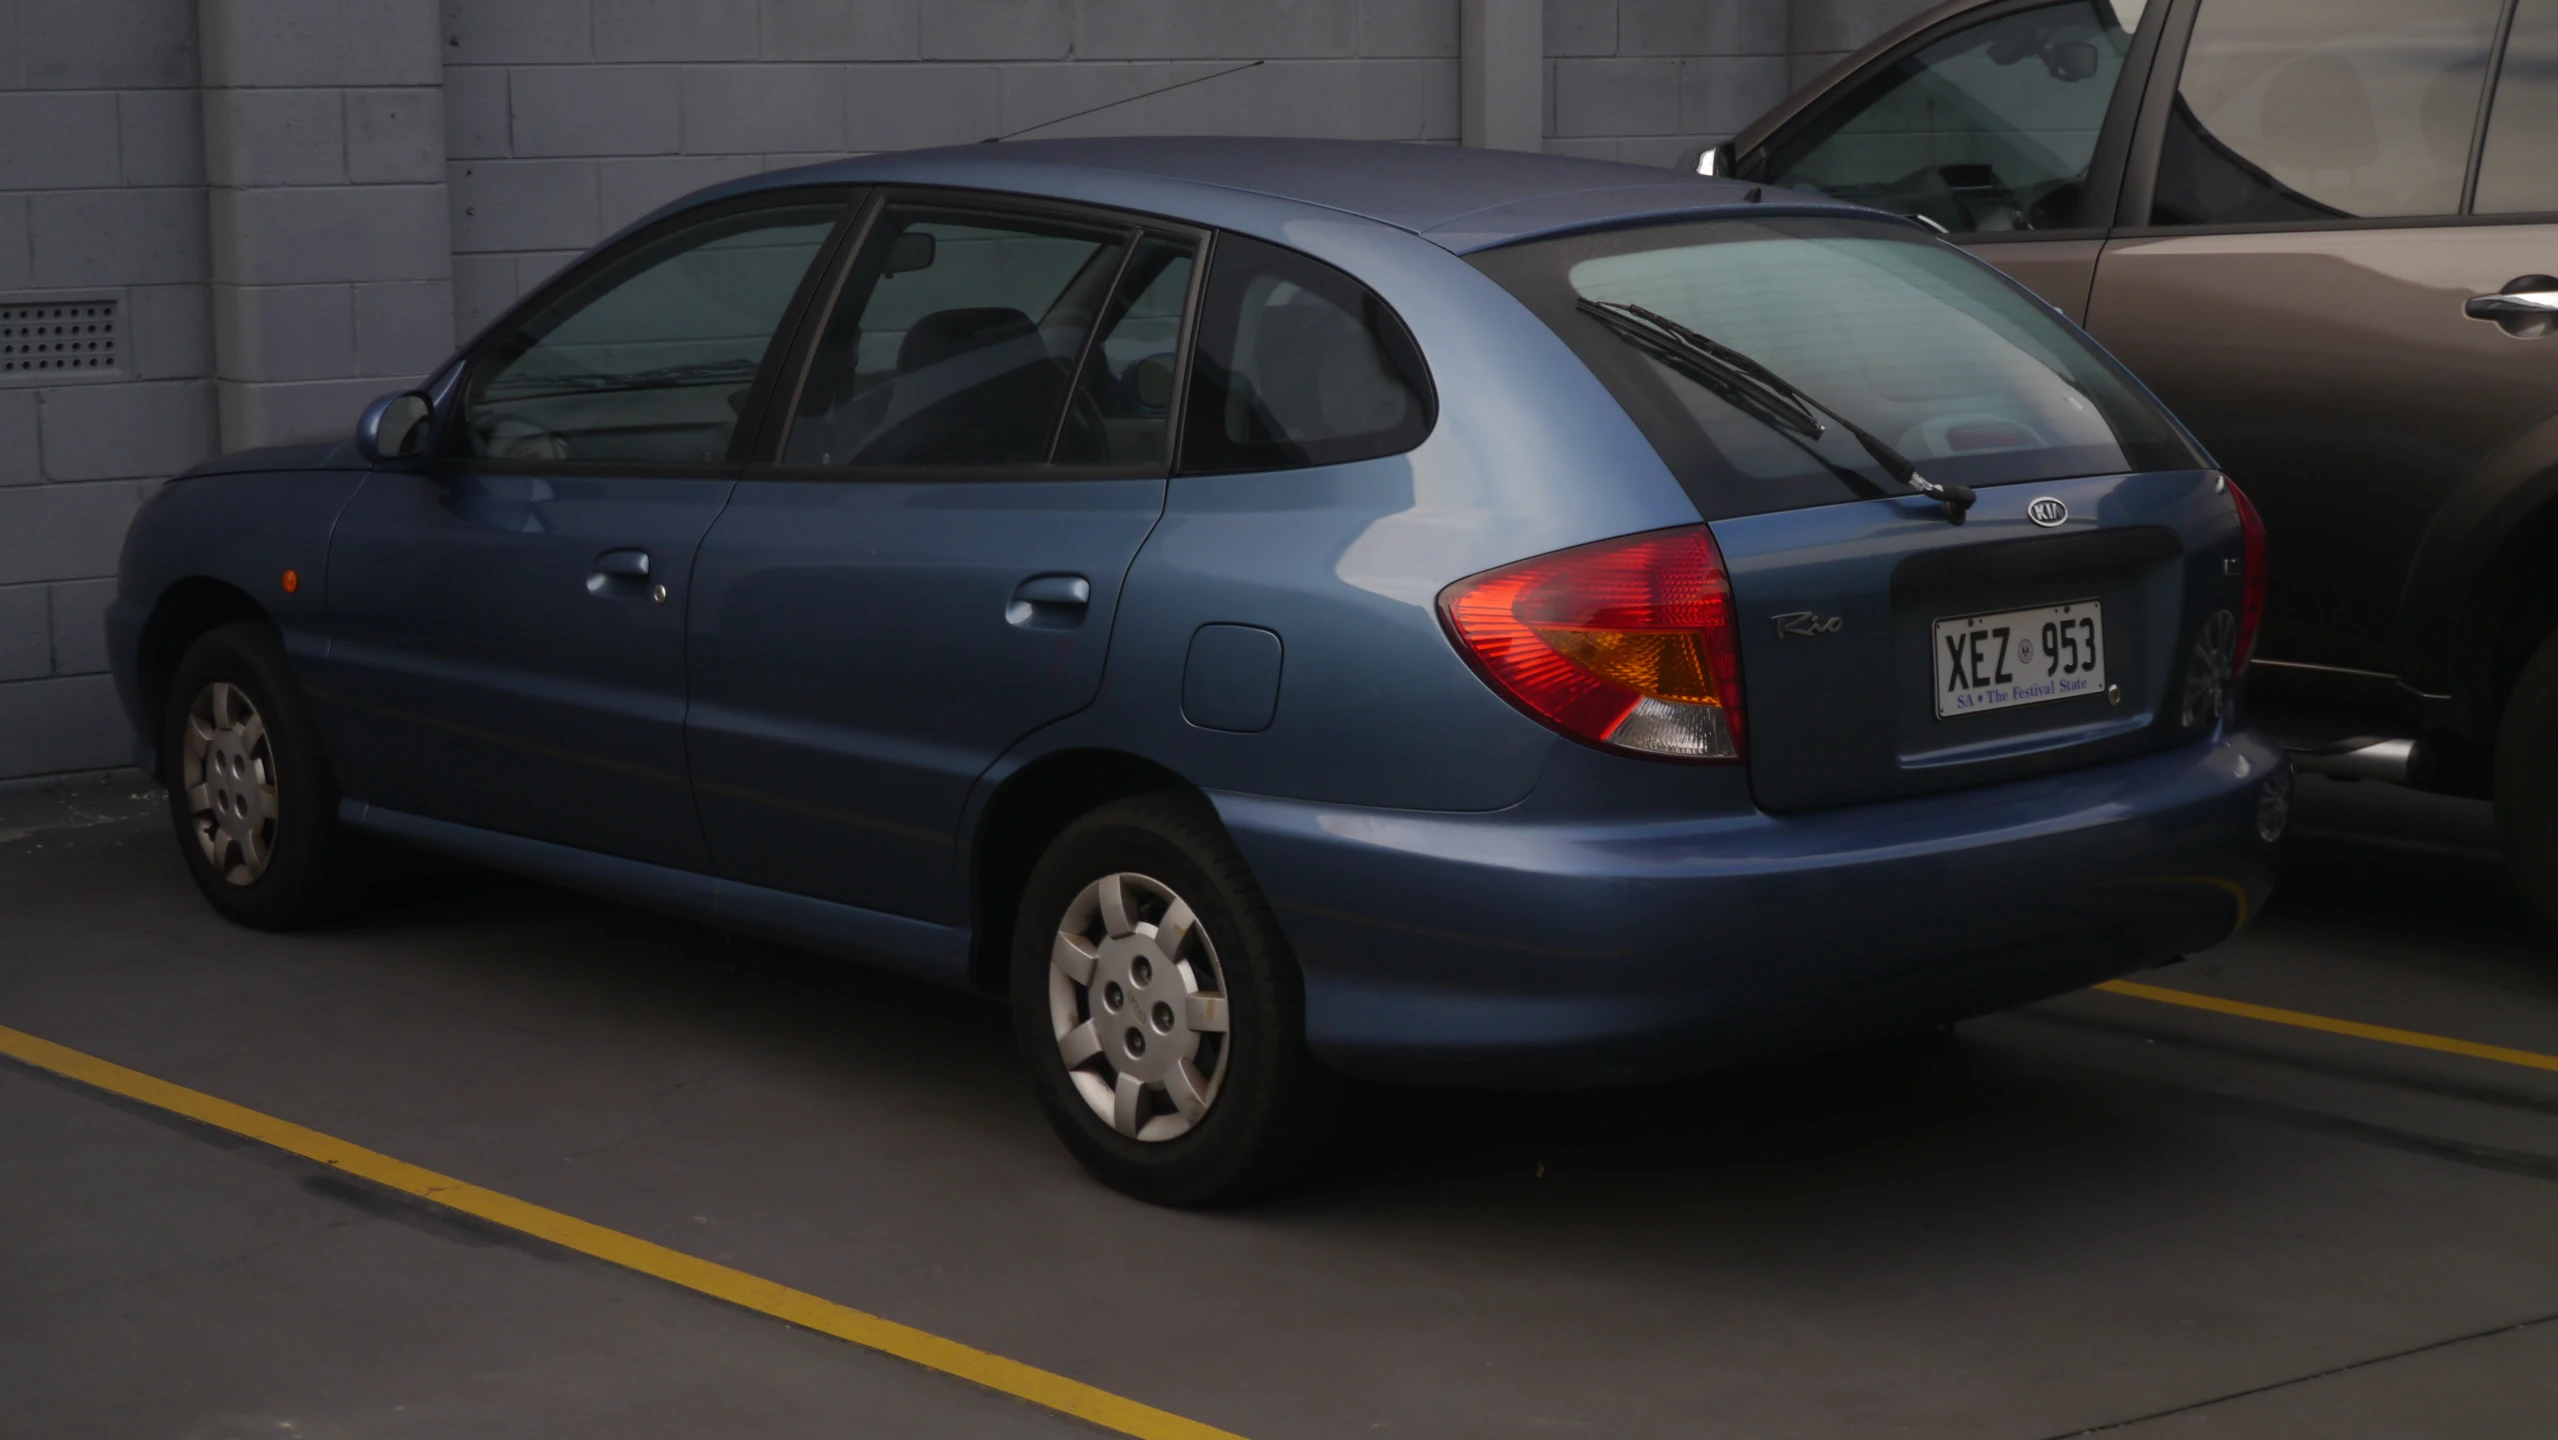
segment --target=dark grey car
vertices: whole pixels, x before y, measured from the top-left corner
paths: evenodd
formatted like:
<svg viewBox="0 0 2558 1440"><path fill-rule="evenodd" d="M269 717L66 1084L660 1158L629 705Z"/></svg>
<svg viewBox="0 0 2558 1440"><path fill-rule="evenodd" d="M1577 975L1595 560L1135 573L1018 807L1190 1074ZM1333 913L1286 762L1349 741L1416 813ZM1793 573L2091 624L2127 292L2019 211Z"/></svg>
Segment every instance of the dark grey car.
<svg viewBox="0 0 2558 1440"><path fill-rule="evenodd" d="M2168 401L2261 507L2273 543L2271 596L2253 685L2260 714L2310 767L2494 797L2518 875L2545 921L2558 925L2558 337L2558 0L1956 0L1888 34L1697 163L1699 169L1842 197L1926 219L2078 320Z"/></svg>

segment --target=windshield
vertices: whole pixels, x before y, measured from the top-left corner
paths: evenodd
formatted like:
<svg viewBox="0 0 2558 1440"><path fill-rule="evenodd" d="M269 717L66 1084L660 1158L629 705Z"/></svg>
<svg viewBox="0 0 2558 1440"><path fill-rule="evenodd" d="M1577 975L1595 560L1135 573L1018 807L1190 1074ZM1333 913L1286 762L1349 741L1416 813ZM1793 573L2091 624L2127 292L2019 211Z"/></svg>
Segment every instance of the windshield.
<svg viewBox="0 0 2558 1440"><path fill-rule="evenodd" d="M1710 518L1857 499L1891 485L1890 475L1842 425L1814 438L1769 424L1591 316L1579 302L1640 306L1759 362L1826 408L1869 430L1940 482L1976 486L2201 465L2166 414L2081 334L1977 260L1896 224L1785 216L1610 231L1493 250L1470 258L1554 327L1623 403Z"/></svg>

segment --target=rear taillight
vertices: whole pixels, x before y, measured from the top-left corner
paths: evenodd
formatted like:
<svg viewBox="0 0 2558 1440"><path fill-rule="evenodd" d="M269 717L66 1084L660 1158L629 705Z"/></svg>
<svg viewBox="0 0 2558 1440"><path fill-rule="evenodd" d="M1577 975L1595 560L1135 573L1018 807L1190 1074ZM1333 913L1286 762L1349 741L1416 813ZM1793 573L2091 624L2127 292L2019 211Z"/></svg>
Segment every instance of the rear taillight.
<svg viewBox="0 0 2558 1440"><path fill-rule="evenodd" d="M2265 527L2255 507L2235 482L2225 481L2227 491L2234 504L2241 525L2243 581L2242 602L2231 671L2232 682L2244 675L2260 632L2267 590L2267 547Z"/></svg>
<svg viewBox="0 0 2558 1440"><path fill-rule="evenodd" d="M1533 715L1577 739L1636 754L1696 760L1739 760L1743 753L1741 688L1736 619L1726 571L1709 531L1701 525L1600 542L1544 556L1456 582L1439 597L1443 616L1460 648L1500 692Z"/></svg>

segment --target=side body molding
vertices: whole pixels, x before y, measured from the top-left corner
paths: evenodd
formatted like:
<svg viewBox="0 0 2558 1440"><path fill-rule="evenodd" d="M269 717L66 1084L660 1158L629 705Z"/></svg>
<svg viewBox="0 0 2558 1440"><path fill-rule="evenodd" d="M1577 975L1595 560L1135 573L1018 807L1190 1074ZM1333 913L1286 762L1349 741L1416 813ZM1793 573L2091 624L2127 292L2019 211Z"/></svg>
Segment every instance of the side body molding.
<svg viewBox="0 0 2558 1440"><path fill-rule="evenodd" d="M342 824L539 880L832 955L954 988L969 988L970 931L719 879L697 872L645 863L452 823L348 800L339 807Z"/></svg>

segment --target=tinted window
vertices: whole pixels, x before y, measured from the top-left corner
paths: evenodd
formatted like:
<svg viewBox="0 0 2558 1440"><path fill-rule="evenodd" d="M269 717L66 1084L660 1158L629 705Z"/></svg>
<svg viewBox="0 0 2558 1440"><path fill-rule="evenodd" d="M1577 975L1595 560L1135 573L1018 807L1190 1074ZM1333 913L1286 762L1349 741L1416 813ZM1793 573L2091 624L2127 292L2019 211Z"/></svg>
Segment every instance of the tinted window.
<svg viewBox="0 0 2558 1440"><path fill-rule="evenodd" d="M898 203L884 207L856 258L813 357L783 457L787 464L822 467L1021 464L1045 462L1084 339L1113 291L1130 236L1126 227L936 204Z"/></svg>
<svg viewBox="0 0 2558 1440"><path fill-rule="evenodd" d="M1139 243L1119 281L1118 292L1098 329L1099 339L1087 352L1061 432L1055 459L1060 463L1154 464L1168 460L1167 439L1182 319L1195 266L1191 243L1150 235Z"/></svg>
<svg viewBox="0 0 2558 1440"><path fill-rule="evenodd" d="M2167 226L2457 213L2477 111L2503 0L2205 0L2191 38L2162 154L2152 222Z"/></svg>
<svg viewBox="0 0 2558 1440"><path fill-rule="evenodd" d="M1889 67L1783 144L1763 172L1768 181L1928 218L1954 233L2059 228L2080 224L2091 162L2141 5L2076 0L2015 13L1957 31Z"/></svg>
<svg viewBox="0 0 2558 1440"><path fill-rule="evenodd" d="M2522 0L2513 24L2499 76L2488 129L2474 208L2482 214L2558 210L2558 0Z"/></svg>
<svg viewBox="0 0 2558 1440"><path fill-rule="evenodd" d="M1619 398L1710 518L1905 492L1835 423L1810 438L1742 410L1621 335L1577 304L1581 299L1636 305L1751 357L1815 400L1880 436L1935 479L1975 485L2193 466L2200 461L2160 409L2076 330L1979 261L1894 223L1784 218L1666 226L1579 236L1486 252L1473 260L1548 322Z"/></svg>
<svg viewBox="0 0 2558 1440"><path fill-rule="evenodd" d="M1340 271L1297 253L1239 236L1219 238L1203 303L1183 440L1182 469L1195 472L1333 464L1407 451L1426 437L1432 421L1429 385L1417 348L1405 328L1380 299Z"/></svg>
<svg viewBox="0 0 2558 1440"><path fill-rule="evenodd" d="M459 445L468 455L511 460L699 464L726 461L750 390L801 280L844 211L840 204L805 204L725 215L675 229L581 276L496 342L467 383Z"/></svg>

